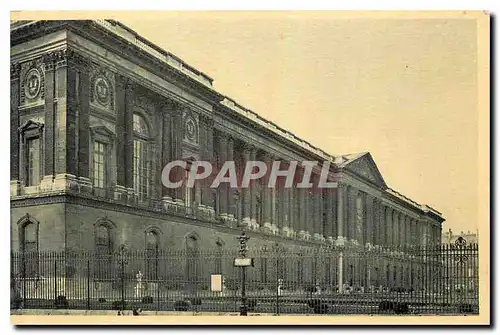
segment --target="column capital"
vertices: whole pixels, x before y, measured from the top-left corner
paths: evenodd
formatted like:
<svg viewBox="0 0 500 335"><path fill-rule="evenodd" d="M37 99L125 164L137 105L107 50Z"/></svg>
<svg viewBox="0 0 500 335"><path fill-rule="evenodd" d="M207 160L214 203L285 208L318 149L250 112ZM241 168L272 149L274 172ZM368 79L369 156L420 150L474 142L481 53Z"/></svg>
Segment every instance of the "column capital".
<svg viewBox="0 0 500 335"><path fill-rule="evenodd" d="M263 151L261 157L262 155L263 160L267 162L268 162L272 161L275 157L275 155L266 151Z"/></svg>
<svg viewBox="0 0 500 335"><path fill-rule="evenodd" d="M355 187L351 185L349 185L348 189L349 197L353 198L357 196L359 192L359 191L360 190Z"/></svg>
<svg viewBox="0 0 500 335"><path fill-rule="evenodd" d="M88 67L91 63L90 59L89 59L78 53L72 50L67 50L66 55L67 60L73 64L80 67Z"/></svg>
<svg viewBox="0 0 500 335"><path fill-rule="evenodd" d="M213 127L214 123L214 122L213 118L206 115L201 114L199 117L200 123L204 124L206 126Z"/></svg>
<svg viewBox="0 0 500 335"><path fill-rule="evenodd" d="M242 142L241 144L241 148L242 148L244 154L248 154L248 155L253 151L251 150L255 150L255 147L253 145L246 142Z"/></svg>
<svg viewBox="0 0 500 335"><path fill-rule="evenodd" d="M217 133L217 136L218 138L227 142L228 138L229 140L230 135L226 133L219 130Z"/></svg>
<svg viewBox="0 0 500 335"><path fill-rule="evenodd" d="M11 63L10 66L10 76L11 80L14 80L19 79L20 72L21 68L21 65L18 63Z"/></svg>
<svg viewBox="0 0 500 335"><path fill-rule="evenodd" d="M344 191L347 189L348 185L349 184L344 183L346 182L340 181L338 182L337 183L337 187L338 189L342 189Z"/></svg>

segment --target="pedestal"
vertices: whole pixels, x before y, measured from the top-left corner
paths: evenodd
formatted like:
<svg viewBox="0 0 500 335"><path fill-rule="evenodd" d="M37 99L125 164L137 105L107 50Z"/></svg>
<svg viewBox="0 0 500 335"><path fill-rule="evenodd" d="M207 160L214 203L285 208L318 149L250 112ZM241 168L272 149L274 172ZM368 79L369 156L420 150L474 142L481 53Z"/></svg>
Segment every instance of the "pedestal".
<svg viewBox="0 0 500 335"><path fill-rule="evenodd" d="M92 193L93 186L91 181L89 178L85 177L78 177L78 181L80 193L85 193L89 194Z"/></svg>
<svg viewBox="0 0 500 335"><path fill-rule="evenodd" d="M114 190L114 199L118 201L121 201L126 202L127 200L127 189L123 186L119 185L115 185Z"/></svg>
<svg viewBox="0 0 500 335"><path fill-rule="evenodd" d="M57 174L54 179L53 185L53 189L58 190L74 190L78 191L79 189L79 185L77 177L74 175L68 174L62 173L64 174Z"/></svg>
<svg viewBox="0 0 500 335"><path fill-rule="evenodd" d="M48 176L44 176L40 183L40 187L39 187L41 192L45 192L52 191L54 187L54 182L53 175L46 175Z"/></svg>
<svg viewBox="0 0 500 335"><path fill-rule="evenodd" d="M20 184L19 180L11 180L10 183L10 196L12 197L19 196L20 194Z"/></svg>

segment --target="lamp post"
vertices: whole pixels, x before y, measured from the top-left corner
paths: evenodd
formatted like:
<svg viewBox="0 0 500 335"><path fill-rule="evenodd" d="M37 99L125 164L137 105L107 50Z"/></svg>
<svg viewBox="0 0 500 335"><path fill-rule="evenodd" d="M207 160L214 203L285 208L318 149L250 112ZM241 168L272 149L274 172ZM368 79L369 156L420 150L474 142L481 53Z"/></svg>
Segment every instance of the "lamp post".
<svg viewBox="0 0 500 335"><path fill-rule="evenodd" d="M240 315L243 316L247 316L248 308L247 309L246 290L245 286L246 284L246 266L241 266L241 273L242 287L241 294L242 304L240 308ZM247 244L247 242L249 239L248 235L247 237L244 231L243 231L239 237L236 238L239 240L239 253L241 258L244 259L246 258L246 254L248 249Z"/></svg>
<svg viewBox="0 0 500 335"><path fill-rule="evenodd" d="M128 265L127 254L127 250L125 246L126 245L121 245L119 249L119 257L118 262L120 267L121 285L121 310L123 311L125 307L125 267L127 263Z"/></svg>

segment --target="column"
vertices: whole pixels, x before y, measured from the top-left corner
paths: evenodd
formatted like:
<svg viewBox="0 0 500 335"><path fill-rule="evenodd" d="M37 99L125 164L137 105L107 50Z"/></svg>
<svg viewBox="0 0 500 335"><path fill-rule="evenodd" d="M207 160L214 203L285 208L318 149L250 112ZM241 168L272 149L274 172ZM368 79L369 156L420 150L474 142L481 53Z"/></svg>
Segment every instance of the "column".
<svg viewBox="0 0 500 335"><path fill-rule="evenodd" d="M278 228L282 231L286 226L287 230L289 228L290 218L290 210L289 206L290 200L290 193L291 189L285 187L284 182L279 184L280 186L280 192L279 192L281 197L280 201L281 205L281 219L278 223Z"/></svg>
<svg viewBox="0 0 500 335"><path fill-rule="evenodd" d="M407 215L405 222L405 245L409 245L412 244L412 240L411 225L411 221L412 219L408 216Z"/></svg>
<svg viewBox="0 0 500 335"><path fill-rule="evenodd" d="M399 247L399 212L398 212L395 210L393 210L392 217L392 225L393 229L392 242L393 246L398 247Z"/></svg>
<svg viewBox="0 0 500 335"><path fill-rule="evenodd" d="M393 224L392 218L393 214L392 213L392 209L388 206L385 207L386 219L385 221L386 225L386 245L390 247L394 247L393 240Z"/></svg>
<svg viewBox="0 0 500 335"><path fill-rule="evenodd" d="M406 227L407 221L407 216L404 214L402 214L401 217L401 245L404 246L405 246L406 242L407 226Z"/></svg>
<svg viewBox="0 0 500 335"><path fill-rule="evenodd" d="M305 206L307 213L307 215L304 222L303 223L305 232L311 236L315 235L314 234L314 229L315 223L313 195L311 190L312 189L308 188L303 190L305 190L305 196L304 198L305 202Z"/></svg>
<svg viewBox="0 0 500 335"><path fill-rule="evenodd" d="M373 221L373 244L376 245L381 245L381 241L380 230L382 222L381 223L380 206L380 202L378 198L374 198L373 203L374 204L373 209L374 220Z"/></svg>
<svg viewBox="0 0 500 335"><path fill-rule="evenodd" d="M229 184L230 183L224 183L227 184L228 194L228 216L231 220L235 220L237 214L236 211L235 192L236 190L232 188ZM228 136L227 141L227 161L234 161L234 139L230 136Z"/></svg>
<svg viewBox="0 0 500 335"><path fill-rule="evenodd" d="M323 189L323 199L325 211L325 219L323 235L327 238L330 243L333 243L333 239L335 238L333 227L334 227L334 198L333 193L335 189L329 188Z"/></svg>
<svg viewBox="0 0 500 335"><path fill-rule="evenodd" d="M202 143L202 159L211 163L214 168L213 162L214 164L213 154L214 150L213 143L213 119L209 117L204 117L204 116L200 118L201 126L204 130L204 143ZM215 211L213 199L213 191L211 188L211 184L213 180L213 168L212 175L205 179L202 183L202 208L203 208L212 215L213 215Z"/></svg>
<svg viewBox="0 0 500 335"><path fill-rule="evenodd" d="M218 195L219 203L219 215L222 220L225 221L228 219L229 211L229 204L228 200L229 194L229 187L228 183L221 183L218 188L219 197ZM227 160L228 146L228 140L226 134L219 133L218 162L218 173L222 167Z"/></svg>
<svg viewBox="0 0 500 335"><path fill-rule="evenodd" d="M77 109L75 105L75 100L76 90L78 86L77 81L77 76L75 68L68 66L68 59L71 53L67 50L60 50L55 55L55 71L56 83L54 95L57 102L54 109L55 129L54 133L55 137L54 142L54 167L55 171L54 184L54 188L63 190L72 189L78 189L76 174L76 167L77 157L75 157L76 151L76 119Z"/></svg>
<svg viewBox="0 0 500 335"><path fill-rule="evenodd" d="M296 221L295 210L296 206L295 203L296 199L295 198L295 192L296 188L293 184L292 187L287 189L288 195L288 228L290 232L290 237L293 237L293 233L296 229L295 230L297 219Z"/></svg>
<svg viewBox="0 0 500 335"><path fill-rule="evenodd" d="M43 190L51 190L55 173L54 168L54 143L55 135L54 130L55 109L54 102L55 94L54 63L55 59L53 53L45 54L43 59L44 65L44 90L45 104L44 108L45 112L44 119L44 164L43 163L44 171L44 176L39 187Z"/></svg>
<svg viewBox="0 0 500 335"><path fill-rule="evenodd" d="M317 187L319 179L319 175L313 173L312 177L313 187L311 188L313 205L313 211L314 223L312 232L315 240L321 241L324 240L323 231L323 220L322 195L321 190Z"/></svg>
<svg viewBox="0 0 500 335"><path fill-rule="evenodd" d="M19 64L11 64L10 71L11 84L10 89L11 94L10 97L10 149L10 162L11 196L17 196L20 192L20 173L19 158L20 148L18 128L20 127L19 120L19 116L20 88L20 72L21 68Z"/></svg>
<svg viewBox="0 0 500 335"><path fill-rule="evenodd" d="M348 233L348 236L347 236L349 240L355 240L356 238L356 204L356 200L358 192L358 190L353 187L349 187L348 196L348 206L347 219L348 225L347 229Z"/></svg>
<svg viewBox="0 0 500 335"><path fill-rule="evenodd" d="M365 231L366 231L364 243L368 243L372 245L376 244L375 243L373 238L374 226L374 199L372 195L368 194L366 196L365 206L366 210L366 221L365 219L366 224Z"/></svg>
<svg viewBox="0 0 500 335"><path fill-rule="evenodd" d="M307 189L302 188L298 188L298 206L297 206L299 213L299 234L304 237L306 233L307 211L307 199L306 195L307 193Z"/></svg>
<svg viewBox="0 0 500 335"><path fill-rule="evenodd" d="M81 57L77 57L78 69L78 85L76 90L78 111L77 122L77 147L78 147L76 160L77 164L77 173L80 192L90 192L92 188L92 184L89 173L90 173L89 163L90 153L89 143L90 133L90 109L89 105L90 97L90 90L89 61Z"/></svg>
<svg viewBox="0 0 500 335"><path fill-rule="evenodd" d="M252 180L249 185L250 196L251 216L251 226L257 228L260 223L257 222L257 201L256 203L257 192L256 181ZM249 148L250 154L250 158L251 162L256 160L257 150L255 147L251 146Z"/></svg>
<svg viewBox="0 0 500 335"><path fill-rule="evenodd" d="M124 112L124 149L123 158L125 187L130 199L134 196L134 182L133 155L134 142L133 131L133 110L135 95L135 85L132 81L128 80L125 87ZM170 142L173 147L172 150L176 158L180 149L177 149L177 141L175 138L178 133L179 125L175 124L175 118L178 118L180 113L176 111L173 115L171 129L172 138ZM174 189L173 192L174 197L179 197L177 191L181 189Z"/></svg>
<svg viewBox="0 0 500 335"><path fill-rule="evenodd" d="M272 164L272 158L270 154L264 153L263 157L268 169L265 178L263 178L263 198L262 202L263 208L263 227L270 230L272 229L271 224L272 226L272 189L268 187L269 174Z"/></svg>
<svg viewBox="0 0 500 335"><path fill-rule="evenodd" d="M375 245L380 245L380 237L379 233L380 225L379 201L377 198L373 198L373 206L372 235L372 244Z"/></svg>
<svg viewBox="0 0 500 335"><path fill-rule="evenodd" d="M345 225L345 201L346 185L339 182L336 189L337 195L337 212L336 210L337 218L337 244L341 244L345 241L346 237L344 233Z"/></svg>
<svg viewBox="0 0 500 335"><path fill-rule="evenodd" d="M251 199L252 196L251 191L251 186L245 188L241 188L242 206L242 224L245 226L250 227L251 225L252 210ZM245 144L243 147L243 169L247 162L251 160L251 150L249 145Z"/></svg>
<svg viewBox="0 0 500 335"><path fill-rule="evenodd" d="M121 75L117 74L115 76L115 97L116 119L116 174L115 197L116 200L121 200L125 201L127 197L126 182L126 163L125 156L127 143L126 142L126 132L128 131L127 124L128 117L127 116L127 103L126 96L129 79ZM161 192L165 192L169 189L163 187Z"/></svg>

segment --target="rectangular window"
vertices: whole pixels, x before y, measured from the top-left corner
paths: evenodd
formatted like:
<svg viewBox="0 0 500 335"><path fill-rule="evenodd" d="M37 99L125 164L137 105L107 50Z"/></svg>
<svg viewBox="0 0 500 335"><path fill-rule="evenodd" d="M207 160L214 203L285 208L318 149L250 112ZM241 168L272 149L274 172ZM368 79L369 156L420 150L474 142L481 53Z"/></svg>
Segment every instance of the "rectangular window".
<svg viewBox="0 0 500 335"><path fill-rule="evenodd" d="M106 152L105 154L106 145L103 143L98 141L94 141L93 144L92 161L93 159L93 175L92 173L93 183L94 187L101 188L105 188L106 182Z"/></svg>
<svg viewBox="0 0 500 335"><path fill-rule="evenodd" d="M28 172L27 177L27 186L34 186L40 184L40 137L35 137L37 138L32 138L27 141L27 155L28 153L27 162L28 162L27 167Z"/></svg>
<svg viewBox="0 0 500 335"><path fill-rule="evenodd" d="M133 167L134 175L133 173L134 190L138 195L140 200L144 200L148 197L149 193L149 188L150 164L148 154L148 147L146 142L141 140L134 140L133 157Z"/></svg>
<svg viewBox="0 0 500 335"><path fill-rule="evenodd" d="M188 187L187 182L187 181L189 177L189 171L191 171L187 169L185 172L185 178L186 182L185 187L185 205L189 207L191 207L192 203L195 199L196 190L195 187L197 186L193 185L193 187Z"/></svg>

